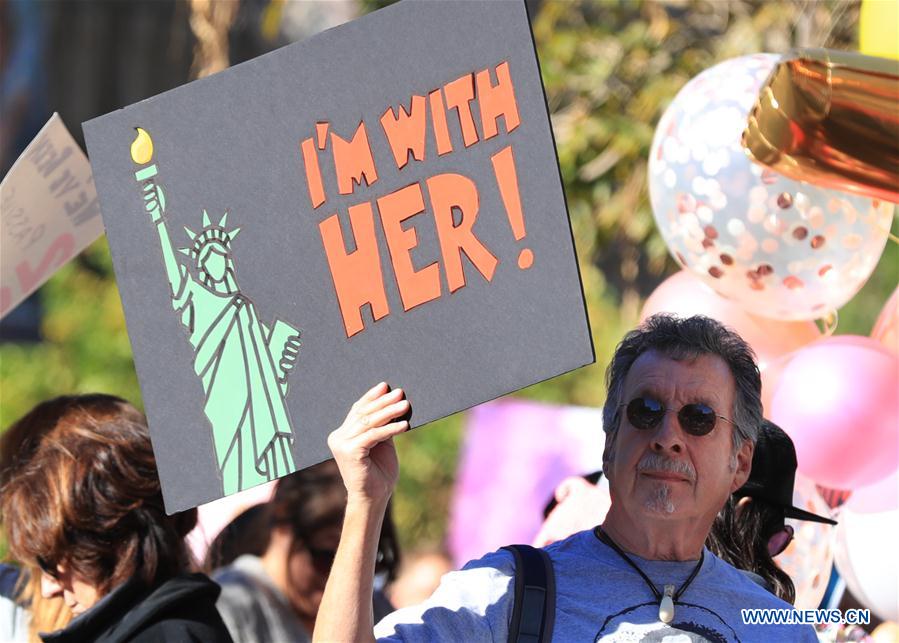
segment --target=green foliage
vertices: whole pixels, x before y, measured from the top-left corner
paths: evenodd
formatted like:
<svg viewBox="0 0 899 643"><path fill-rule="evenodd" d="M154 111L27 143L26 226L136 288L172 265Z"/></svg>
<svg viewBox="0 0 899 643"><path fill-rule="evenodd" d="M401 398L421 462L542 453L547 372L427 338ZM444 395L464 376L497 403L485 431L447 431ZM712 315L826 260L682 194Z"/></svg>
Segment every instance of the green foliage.
<svg viewBox="0 0 899 643"><path fill-rule="evenodd" d="M596 352L596 364L525 389L516 395L542 401L596 406L604 402L603 371L622 333L636 324L643 298L675 267L654 224L648 198L646 160L656 122L679 89L693 76L725 58L761 51L783 52L795 45L854 48L858 3L829 0L819 2L707 1L672 0L651 2L551 1L540 2L533 26L554 130ZM4 427L40 400L63 393L101 391L140 401L119 299L105 241L99 241L75 262L61 270L41 291L46 311L42 329L46 341L37 345L4 344L0 349L0 427ZM443 539L460 443L464 434L464 414L459 414L397 439L402 474L395 497L395 514L404 546ZM899 246L891 241L874 276L856 298L841 311L838 332L868 334L875 317L896 284L899 271ZM367 10L390 4L386 0L364 0Z"/></svg>
<svg viewBox="0 0 899 643"><path fill-rule="evenodd" d="M6 427L40 401L63 394L98 392L110 393L140 404L140 395L118 290L113 276L107 241L104 237L90 246L79 258L62 268L40 291L44 311L41 330L44 341L37 344L4 343L0 348L0 427Z"/></svg>

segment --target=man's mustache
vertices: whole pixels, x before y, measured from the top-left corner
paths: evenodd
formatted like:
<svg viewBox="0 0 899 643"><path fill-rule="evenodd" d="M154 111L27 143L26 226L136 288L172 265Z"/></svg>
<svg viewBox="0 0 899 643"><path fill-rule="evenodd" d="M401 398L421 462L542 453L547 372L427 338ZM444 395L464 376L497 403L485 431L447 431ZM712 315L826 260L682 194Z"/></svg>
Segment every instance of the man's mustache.
<svg viewBox="0 0 899 643"><path fill-rule="evenodd" d="M638 472L649 470L657 472L668 472L683 476L687 478L691 481L695 481L696 475L695 470L689 462L676 460L656 453L649 452L641 458L636 467Z"/></svg>

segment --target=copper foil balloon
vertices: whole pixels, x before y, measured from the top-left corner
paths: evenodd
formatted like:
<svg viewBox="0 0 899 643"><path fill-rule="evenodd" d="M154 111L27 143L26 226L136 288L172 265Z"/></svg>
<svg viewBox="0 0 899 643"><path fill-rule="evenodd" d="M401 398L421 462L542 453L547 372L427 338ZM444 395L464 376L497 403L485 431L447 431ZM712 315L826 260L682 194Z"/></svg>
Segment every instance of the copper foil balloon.
<svg viewBox="0 0 899 643"><path fill-rule="evenodd" d="M882 254L892 217L894 205L793 180L750 161L741 145L741 136L760 89L780 58L774 55L760 54L728 60L698 75L681 90L661 118L654 137L649 160L650 195L655 218L672 254L682 266L690 269L715 290L753 314L784 320L820 319L845 304L867 280Z"/></svg>
<svg viewBox="0 0 899 643"><path fill-rule="evenodd" d="M797 50L779 62L763 87L753 108L743 138L745 148L754 160L791 178L876 198L899 202L899 61L848 52L820 49Z"/></svg>

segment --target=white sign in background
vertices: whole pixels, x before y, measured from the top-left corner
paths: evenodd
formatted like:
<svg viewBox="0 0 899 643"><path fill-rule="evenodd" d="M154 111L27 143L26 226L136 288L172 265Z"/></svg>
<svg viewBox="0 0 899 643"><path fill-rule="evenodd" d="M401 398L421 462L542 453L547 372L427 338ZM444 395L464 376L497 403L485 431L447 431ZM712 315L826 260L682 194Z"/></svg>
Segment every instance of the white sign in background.
<svg viewBox="0 0 899 643"><path fill-rule="evenodd" d="M61 267L101 235L104 230L89 162L57 114L54 114L13 165L0 185L0 320L38 288Z"/></svg>

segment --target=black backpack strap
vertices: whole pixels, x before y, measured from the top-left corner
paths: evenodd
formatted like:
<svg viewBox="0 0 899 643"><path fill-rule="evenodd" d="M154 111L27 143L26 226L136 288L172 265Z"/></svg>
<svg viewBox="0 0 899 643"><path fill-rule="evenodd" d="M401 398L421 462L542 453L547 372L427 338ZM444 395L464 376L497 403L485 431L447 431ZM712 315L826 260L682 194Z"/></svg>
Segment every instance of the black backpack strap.
<svg viewBox="0 0 899 643"><path fill-rule="evenodd" d="M525 545L513 545L502 548L511 552L515 559L515 591L512 615L509 628L509 643L547 643L552 639L555 611L555 579L551 560L544 550Z"/></svg>

